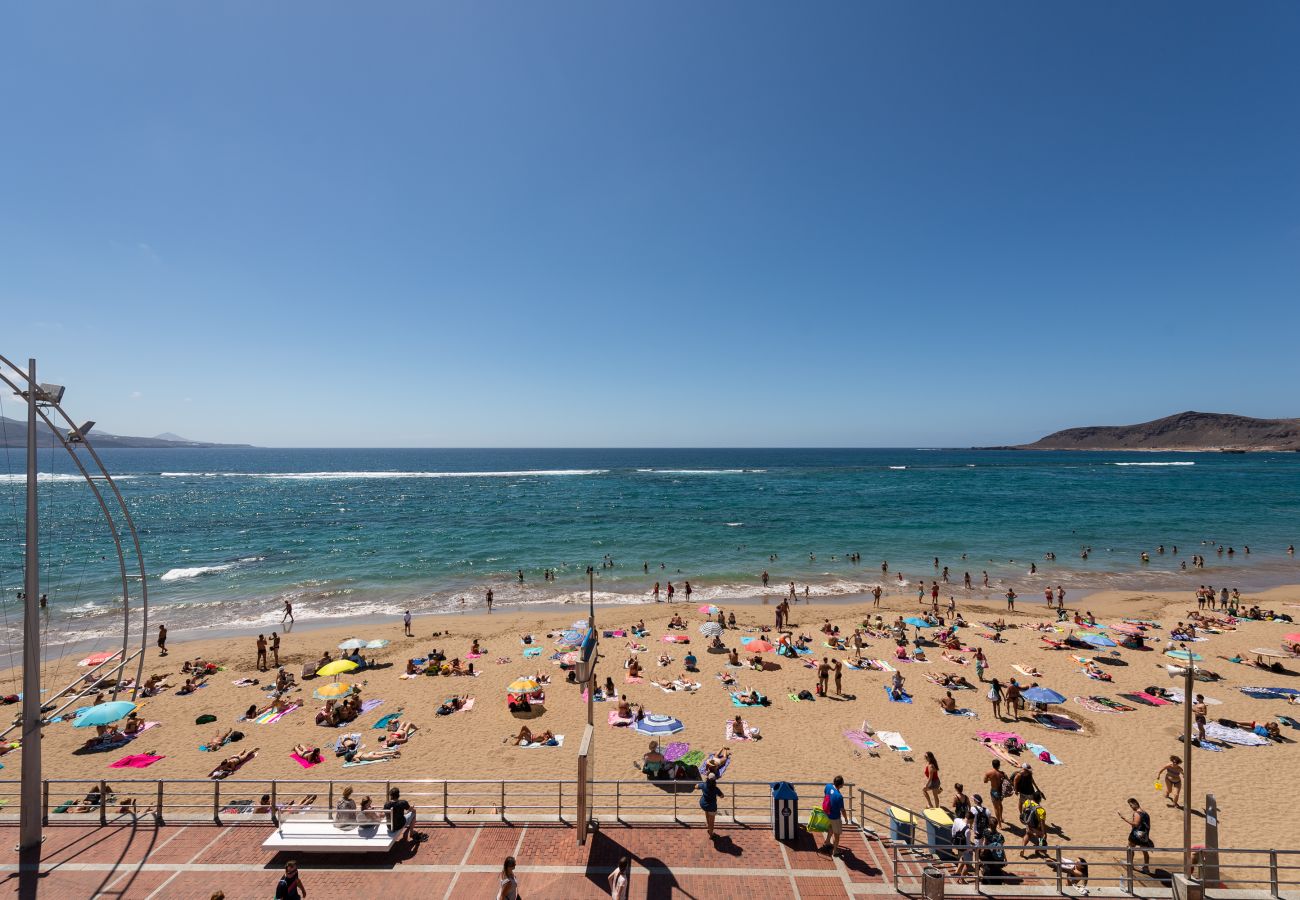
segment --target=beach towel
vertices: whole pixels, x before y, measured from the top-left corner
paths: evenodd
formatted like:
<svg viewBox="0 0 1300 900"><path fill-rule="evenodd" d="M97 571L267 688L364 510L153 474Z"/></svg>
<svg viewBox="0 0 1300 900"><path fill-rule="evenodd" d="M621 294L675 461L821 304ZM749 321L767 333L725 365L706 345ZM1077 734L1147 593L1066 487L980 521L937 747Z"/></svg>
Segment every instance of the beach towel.
<svg viewBox="0 0 1300 900"><path fill-rule="evenodd" d="M1290 688L1280 688L1256 686L1249 686L1238 688L1242 693L1257 699L1272 699L1289 696L1293 696L1300 692Z"/></svg>
<svg viewBox="0 0 1300 900"><path fill-rule="evenodd" d="M361 733L353 733L340 736L332 746L332 750L338 755L345 740L350 739L357 742L356 749L360 749L363 745L360 743Z"/></svg>
<svg viewBox="0 0 1300 900"><path fill-rule="evenodd" d="M1089 699L1107 708L1117 712L1121 712L1134 711L1135 707L1128 706L1117 702L1105 696L1093 695Z"/></svg>
<svg viewBox="0 0 1300 900"><path fill-rule="evenodd" d="M302 704L291 704L281 711L277 712L273 709L259 715L254 721L258 724L272 724L278 721L286 715L299 708Z"/></svg>
<svg viewBox="0 0 1300 900"><path fill-rule="evenodd" d="M478 653L466 653L466 660L474 660L482 658L487 655L486 652L482 652Z"/></svg>
<svg viewBox="0 0 1300 900"><path fill-rule="evenodd" d="M526 658L532 658L539 657L542 652L542 648L538 647L529 647L523 651L523 656Z"/></svg>
<svg viewBox="0 0 1300 900"><path fill-rule="evenodd" d="M564 735L557 734L549 742L542 742L522 743L518 745L524 749L535 749L545 747L559 747L563 745L564 739Z"/></svg>
<svg viewBox="0 0 1300 900"><path fill-rule="evenodd" d="M751 727L746 721L742 720L742 733L738 735L734 733L734 720L728 720L724 727L724 736L726 741L746 741L755 739L759 733L759 729Z"/></svg>
<svg viewBox="0 0 1300 900"><path fill-rule="evenodd" d="M707 755L704 751L698 750L694 750L687 753L679 759L682 766L698 768L705 760Z"/></svg>
<svg viewBox="0 0 1300 900"><path fill-rule="evenodd" d="M1182 690L1170 690L1168 696L1168 700L1172 702L1181 704L1184 700L1184 696ZM1207 705L1221 705L1222 701L1202 695L1203 702Z"/></svg>
<svg viewBox="0 0 1300 900"><path fill-rule="evenodd" d="M1170 701L1154 695L1143 692L1134 692L1130 693L1121 693L1119 696L1145 706L1156 707L1166 705L1170 705Z"/></svg>
<svg viewBox="0 0 1300 900"><path fill-rule="evenodd" d="M608 723L610 726L621 727L630 726L634 720L631 716L625 718L620 716L617 709L609 711Z"/></svg>
<svg viewBox="0 0 1300 900"><path fill-rule="evenodd" d="M392 762L392 757L376 759L357 760L350 762L344 762L342 767L347 768L358 767L372 764Z"/></svg>
<svg viewBox="0 0 1300 900"><path fill-rule="evenodd" d="M248 678L240 678L242 679L237 679L232 682L235 686L251 686L259 684L258 679Z"/></svg>
<svg viewBox="0 0 1300 900"><path fill-rule="evenodd" d="M360 712L365 714L382 704L384 700L380 698L376 698L372 699L364 700L361 705Z"/></svg>
<svg viewBox="0 0 1300 900"><path fill-rule="evenodd" d="M864 749L872 749L880 745L878 741L874 740L871 736L860 730L847 730L843 732L843 736L855 745Z"/></svg>
<svg viewBox="0 0 1300 900"><path fill-rule="evenodd" d="M298 763L302 768L307 769L311 768L320 763L310 761L299 754L295 752L291 754L291 759Z"/></svg>
<svg viewBox="0 0 1300 900"><path fill-rule="evenodd" d="M872 663L872 668L880 671L889 672L893 672L897 670L887 661L880 659L872 659L868 662Z"/></svg>
<svg viewBox="0 0 1300 900"><path fill-rule="evenodd" d="M788 694L788 698L792 701L797 703L802 702L813 702L813 698L803 698L798 695L799 694L793 693Z"/></svg>
<svg viewBox="0 0 1300 900"><path fill-rule="evenodd" d="M401 717L402 711L392 713L384 716L372 725L372 729L377 729L381 730L386 729L389 723Z"/></svg>
<svg viewBox="0 0 1300 900"><path fill-rule="evenodd" d="M878 739L891 749L897 752L911 752L911 748L907 744L900 733L878 730L875 735Z"/></svg>
<svg viewBox="0 0 1300 900"><path fill-rule="evenodd" d="M1063 715L1046 713L1041 713L1034 716L1033 721L1050 729L1065 731L1079 731L1083 728L1078 722Z"/></svg>
<svg viewBox="0 0 1300 900"><path fill-rule="evenodd" d="M145 768L166 757L147 754L132 754L124 757L110 764L110 768Z"/></svg>
<svg viewBox="0 0 1300 900"><path fill-rule="evenodd" d="M1062 765L1061 761L1041 744L1031 743L1026 747L1035 757L1039 761L1051 765Z"/></svg>
<svg viewBox="0 0 1300 900"><path fill-rule="evenodd" d="M255 758L256 752L253 757L246 759L237 767L231 772L222 772L219 767L214 769L209 775L208 777L213 780L221 780L237 771L252 758Z"/></svg>
<svg viewBox="0 0 1300 900"><path fill-rule="evenodd" d="M913 702L913 697L905 692L901 692L901 698L895 698L891 687L887 685L882 685L889 701L895 703L900 703L909 704Z"/></svg>
<svg viewBox="0 0 1300 900"><path fill-rule="evenodd" d="M972 709L966 708L959 708L952 711L943 710L946 715L974 718L978 718L978 713Z"/></svg>
<svg viewBox="0 0 1300 900"><path fill-rule="evenodd" d="M1042 677L1044 676L1035 673L1030 669L1014 663L1011 667L1020 674L1030 679Z"/></svg>
<svg viewBox="0 0 1300 900"><path fill-rule="evenodd" d="M1077 696L1073 699L1081 706L1090 711L1101 713L1117 713L1121 711L1109 707L1104 704L1098 702L1091 697L1081 697Z"/></svg>
<svg viewBox="0 0 1300 900"><path fill-rule="evenodd" d="M200 751L207 752L214 752L225 746L230 742L230 738L225 738L219 745L213 746L206 744L199 745Z"/></svg>
<svg viewBox="0 0 1300 900"><path fill-rule="evenodd" d="M1217 745L1208 741L1204 741L1194 738L1191 742L1193 746L1206 750L1214 752L1223 752L1225 748ZM1181 734L1177 740L1182 740Z"/></svg>
<svg viewBox="0 0 1300 900"><path fill-rule="evenodd" d="M1269 740L1251 731L1239 728L1226 727L1215 722L1206 724L1205 731L1206 737L1212 740L1244 746L1265 746L1269 744Z"/></svg>
<svg viewBox="0 0 1300 900"><path fill-rule="evenodd" d="M222 810L223 814L232 815L249 813L253 810L254 804L252 800L245 799L233 801Z"/></svg>
<svg viewBox="0 0 1300 900"><path fill-rule="evenodd" d="M625 676L625 683L630 684L638 684L643 683L643 678L636 676Z"/></svg>
<svg viewBox="0 0 1300 900"><path fill-rule="evenodd" d="M666 762L675 762L686 756L689 752L690 748L688 743L682 742L675 742L670 744L662 750L662 754Z"/></svg>

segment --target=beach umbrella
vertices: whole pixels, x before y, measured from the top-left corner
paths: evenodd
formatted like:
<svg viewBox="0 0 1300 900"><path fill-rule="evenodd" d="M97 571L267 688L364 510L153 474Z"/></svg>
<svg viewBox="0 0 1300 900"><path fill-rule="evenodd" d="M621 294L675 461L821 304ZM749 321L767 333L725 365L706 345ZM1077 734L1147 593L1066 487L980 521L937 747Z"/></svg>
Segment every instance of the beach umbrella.
<svg viewBox="0 0 1300 900"><path fill-rule="evenodd" d="M1276 650L1264 648L1257 648L1250 651L1254 655L1262 657L1285 659L1292 658L1292 654L1280 652Z"/></svg>
<svg viewBox="0 0 1300 900"><path fill-rule="evenodd" d="M118 655L119 651L107 651L91 654L77 663L78 666L83 667L96 666Z"/></svg>
<svg viewBox="0 0 1300 900"><path fill-rule="evenodd" d="M1050 689L1042 687L1032 687L1022 692L1021 696L1025 699L1031 702L1041 704L1057 704L1064 703L1066 699L1064 696Z"/></svg>
<svg viewBox="0 0 1300 900"><path fill-rule="evenodd" d="M1137 626L1124 623L1110 626L1111 630L1130 635L1140 636L1144 635L1144 631Z"/></svg>
<svg viewBox="0 0 1300 900"><path fill-rule="evenodd" d="M381 649L389 645L390 641L387 639L379 639L366 642L365 649Z"/></svg>
<svg viewBox="0 0 1300 900"><path fill-rule="evenodd" d="M706 637L713 637L720 636L725 630L722 626L715 622L706 622L699 627L699 633Z"/></svg>
<svg viewBox="0 0 1300 900"><path fill-rule="evenodd" d="M1282 641L1289 643L1300 643L1300 633L1292 633L1283 636Z"/></svg>
<svg viewBox="0 0 1300 900"><path fill-rule="evenodd" d="M330 662L316 671L318 676L334 676L337 680L337 676L343 674L357 670L358 664L350 660L342 659Z"/></svg>
<svg viewBox="0 0 1300 900"><path fill-rule="evenodd" d="M345 650L364 649L366 646L366 641L356 638L355 638L344 641L338 645L338 649Z"/></svg>
<svg viewBox="0 0 1300 900"><path fill-rule="evenodd" d="M1165 650L1166 655L1174 658L1187 660L1198 661L1204 659L1201 655L1185 649Z"/></svg>
<svg viewBox="0 0 1300 900"><path fill-rule="evenodd" d="M678 719L671 716L652 714L644 717L633 725L633 730L643 734L652 735L674 734L684 730L684 724Z"/></svg>
<svg viewBox="0 0 1300 900"><path fill-rule="evenodd" d="M582 619L573 623L572 628L581 631L587 629L589 626L588 620Z"/></svg>
<svg viewBox="0 0 1300 900"><path fill-rule="evenodd" d="M776 648L770 642L760 639L753 639L744 644L746 651L761 652L770 652Z"/></svg>
<svg viewBox="0 0 1300 900"><path fill-rule="evenodd" d="M1088 633L1079 636L1079 640L1094 646L1101 647L1115 647L1117 643L1103 635Z"/></svg>
<svg viewBox="0 0 1300 900"><path fill-rule="evenodd" d="M532 693L538 690L540 686L538 682L534 679L525 677L517 679L510 684L507 688L508 693L525 694Z"/></svg>
<svg viewBox="0 0 1300 900"><path fill-rule="evenodd" d="M584 636L582 632L575 630L567 630L562 632L557 640L558 643L574 645L580 644Z"/></svg>
<svg viewBox="0 0 1300 900"><path fill-rule="evenodd" d="M913 616L905 618L904 622L917 628L922 628L931 627L931 623L918 617Z"/></svg>
<svg viewBox="0 0 1300 900"><path fill-rule="evenodd" d="M711 605L703 605L699 607L699 612L708 615L716 615L720 610L717 606Z"/></svg>
<svg viewBox="0 0 1300 900"><path fill-rule="evenodd" d="M329 684L322 685L314 691L314 698L325 700L336 699L350 695L354 689L353 685L345 683L334 682Z"/></svg>
<svg viewBox="0 0 1300 900"><path fill-rule="evenodd" d="M74 727L80 728L105 725L118 721L126 717L136 709L136 704L126 701L115 701L101 704L89 708L74 719Z"/></svg>

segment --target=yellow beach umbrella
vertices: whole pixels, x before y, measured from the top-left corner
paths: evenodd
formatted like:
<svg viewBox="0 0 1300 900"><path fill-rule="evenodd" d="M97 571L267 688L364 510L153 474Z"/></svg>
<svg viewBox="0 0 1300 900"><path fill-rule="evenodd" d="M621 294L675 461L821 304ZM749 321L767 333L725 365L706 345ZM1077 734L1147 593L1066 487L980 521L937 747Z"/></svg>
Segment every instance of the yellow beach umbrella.
<svg viewBox="0 0 1300 900"><path fill-rule="evenodd" d="M524 694L535 692L539 689L540 685L536 680L529 678L521 678L514 681L508 686L507 691L511 693Z"/></svg>
<svg viewBox="0 0 1300 900"><path fill-rule="evenodd" d="M350 695L354 691L354 686L350 684L336 682L323 685L314 691L314 696L322 700L336 699Z"/></svg>
<svg viewBox="0 0 1300 900"><path fill-rule="evenodd" d="M322 676L336 676L354 671L358 668L358 664L350 660L340 659L328 663L317 671L317 675Z"/></svg>

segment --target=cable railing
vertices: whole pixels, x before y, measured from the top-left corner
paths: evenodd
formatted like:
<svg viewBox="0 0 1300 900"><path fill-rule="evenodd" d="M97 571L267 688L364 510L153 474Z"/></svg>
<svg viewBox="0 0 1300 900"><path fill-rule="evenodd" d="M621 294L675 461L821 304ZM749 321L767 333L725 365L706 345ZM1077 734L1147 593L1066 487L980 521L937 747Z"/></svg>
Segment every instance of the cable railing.
<svg viewBox="0 0 1300 900"><path fill-rule="evenodd" d="M864 832L878 838L889 851L893 887L897 893L927 895L926 882L940 872L945 880L956 878L980 891L995 886L1000 894L1010 886L1023 885L1033 889L1052 888L1061 896L1078 896L1082 887L1091 892L1101 888L1117 889L1129 895L1168 894L1172 877L1183 869L1183 848L1137 848L1074 844L1020 845L1008 843L991 847L946 841L943 826L931 822L923 812L908 808L858 787L857 822ZM1221 896L1224 891L1263 893L1275 898L1300 895L1300 849L1215 848L1196 847L1192 854L1192 878ZM1021 836L1007 832L1008 838L1017 839Z"/></svg>
<svg viewBox="0 0 1300 900"><path fill-rule="evenodd" d="M100 823L145 818L162 823L264 824L287 812L333 809L344 788L350 787L357 802L368 796L379 806L396 787L423 823L540 822L577 823L578 815L578 783L571 780L501 779L486 780L378 779L148 779L116 778L109 780L46 779L42 785L42 819L47 825ZM589 818L619 822L700 822L705 818L698 804L697 780L593 780L588 805ZM771 824L771 782L722 780L717 818L747 825ZM18 781L0 780L0 822L17 819L19 807ZM819 806L823 783L791 782L797 791ZM844 786L846 821L855 822L853 785Z"/></svg>

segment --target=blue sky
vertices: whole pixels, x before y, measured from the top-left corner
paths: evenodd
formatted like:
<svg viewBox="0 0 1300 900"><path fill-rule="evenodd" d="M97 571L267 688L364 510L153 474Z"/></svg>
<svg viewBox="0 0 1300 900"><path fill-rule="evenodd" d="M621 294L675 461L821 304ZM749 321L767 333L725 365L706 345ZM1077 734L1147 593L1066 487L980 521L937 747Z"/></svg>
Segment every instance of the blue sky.
<svg viewBox="0 0 1300 900"><path fill-rule="evenodd" d="M279 446L928 446L1017 441L1070 425L1139 421L1190 408L1268 416L1299 416L1294 336L1300 323L1300 4L730 3L138 4L28 4L10 9L0 45L0 310L0 354L40 359L45 378L69 384L68 410L120 434L160 433Z"/></svg>

